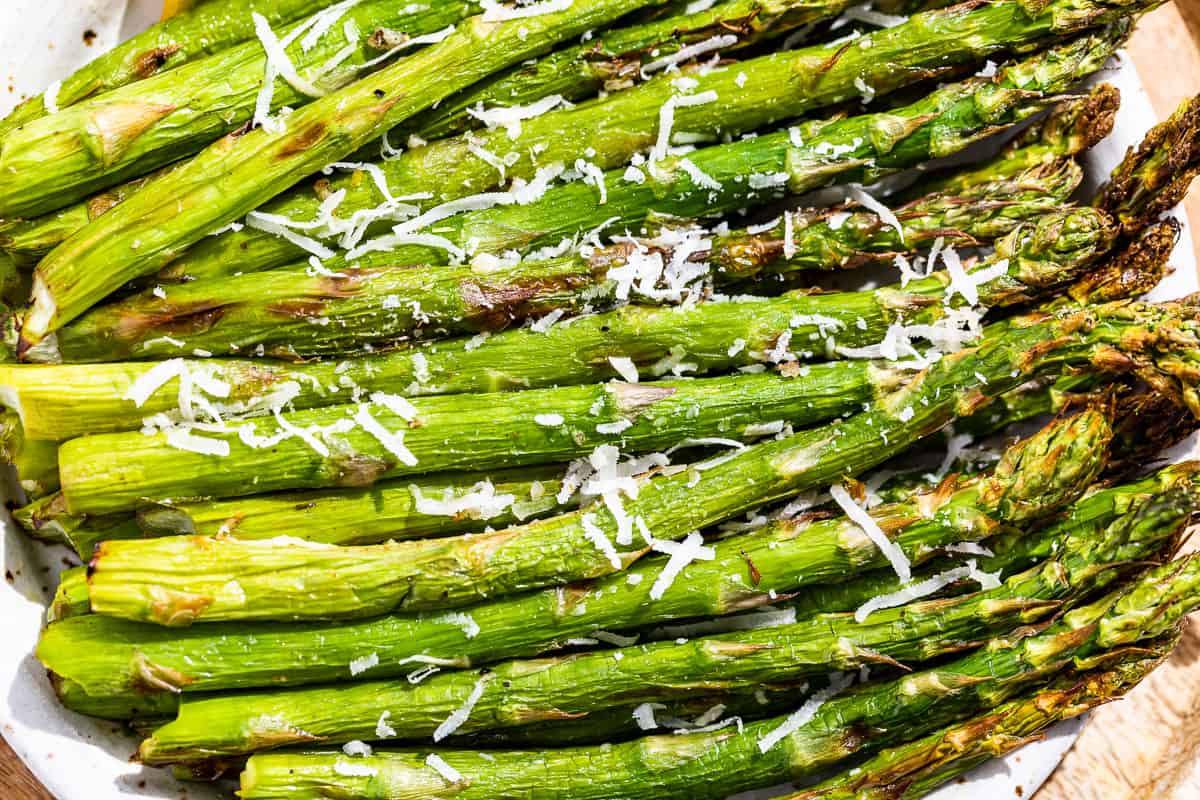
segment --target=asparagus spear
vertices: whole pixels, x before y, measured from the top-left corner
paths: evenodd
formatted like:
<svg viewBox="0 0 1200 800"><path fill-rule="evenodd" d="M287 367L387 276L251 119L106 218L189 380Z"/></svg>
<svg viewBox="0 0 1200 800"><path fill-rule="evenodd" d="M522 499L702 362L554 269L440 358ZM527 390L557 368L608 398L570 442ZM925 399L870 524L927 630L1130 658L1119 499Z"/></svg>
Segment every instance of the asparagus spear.
<svg viewBox="0 0 1200 800"><path fill-rule="evenodd" d="M448 489L456 498L479 490L479 480L493 481L497 495L514 495L513 511L491 516L464 512L452 518L423 512L416 507L410 481L380 482L369 489L296 492L193 503L174 502L135 513L94 516L70 514L60 491L15 510L14 518L32 537L72 547L81 558L90 559L96 542L107 539L142 538L178 534L235 532L239 538L260 539L286 534L305 540L339 544L368 544L391 539L409 539L482 529L485 522L492 526L559 513L571 507L576 495L561 505L555 496L561 490L561 468L523 468L518 475L474 476L457 474L440 479L422 478L416 484L423 497L444 498ZM958 427L981 436L1062 407L1063 396L1095 387L1095 375L1072 375L1058 380L1051 389L1023 386L1003 396L978 415L966 418ZM902 500L928 481L905 482L894 478L875 492L891 500ZM1174 415L1157 416L1159 430L1188 430ZM873 369L869 362L839 362L843 370ZM835 367L815 364L813 371L820 373ZM1153 438L1157 450L1168 439Z"/></svg>
<svg viewBox="0 0 1200 800"><path fill-rule="evenodd" d="M84 517L68 514L62 494L56 494L14 512L17 521L39 538L68 543L82 558L90 559L96 542L109 539L138 538L178 534L232 534L245 539L270 539L281 535L330 544L364 544L478 531L560 513L575 506L577 495L559 503L562 469L552 467L507 472L434 476L380 483L366 489L283 493L223 501L177 502L140 510L137 514Z"/></svg>
<svg viewBox="0 0 1200 800"><path fill-rule="evenodd" d="M67 569L61 573L58 586L47 612L47 622L52 623L71 617L90 613L90 604L87 580L86 567L81 566Z"/></svg>
<svg viewBox="0 0 1200 800"><path fill-rule="evenodd" d="M416 548L406 544L353 548L303 549L200 537L103 543L91 563L92 608L103 614L183 626L196 620L320 618L457 606L477 600L620 571L661 540L676 539L754 507L867 470L1028 379L1076 365L1139 370L1163 392L1179 398L1196 414L1200 408L1190 362L1197 335L1194 306L1186 302L1157 306L1125 302L1016 319L992 327L979 344L947 356L863 412L845 420L747 448L699 473L693 470L648 481L617 511L578 512L465 540L441 539ZM635 543L630 526L639 516L648 532ZM62 470L68 499L71 482Z"/></svg>
<svg viewBox="0 0 1200 800"><path fill-rule="evenodd" d="M328 3L318 0L211 0L203 5L166 19L96 58L44 94L26 100L0 121L0 139L19 127L47 115L53 107L66 108L93 96L125 86L233 46L254 36L252 13L259 13L272 25L283 24L315 12Z"/></svg>
<svg viewBox="0 0 1200 800"><path fill-rule="evenodd" d="M1119 98L1115 88L1101 84L1085 98L1066 101L1052 111L1045 120L1023 132L1001 156L980 169L959 174L953 181L944 177L919 183L928 189L929 216L905 216L906 236L917 233L920 229L936 227L938 211L945 205L934 198L960 195L973 198L987 192L975 185L979 182L1016 181L1022 173L1081 151L1108 134ZM200 242L161 272L160 277L164 282L225 276L234 262L245 268L248 261L265 268L274 267L303 252L289 242L259 230L242 228L239 232L228 231ZM140 180L126 187L118 187L88 201L35 220L0 223L0 248L9 252L21 265L37 260L61 241L112 207L142 184ZM355 207L359 193L369 193L374 182L352 181L342 187L349 193L343 205ZM551 218L555 208L544 199L530 204L530 213L537 209L543 220ZM316 205L285 209L281 204L275 213L309 215L316 214ZM987 231L968 227L962 232L978 238L988 236ZM1003 210L991 209L998 222L1007 216ZM244 250L246 258L220 255ZM212 259L203 255L208 248L215 248ZM923 204L915 204L910 213L915 214ZM400 176L387 174L388 181L396 181ZM957 214L955 222L962 223L962 214ZM307 197L302 191L300 200L307 203ZM885 228L878 235L888 236Z"/></svg>
<svg viewBox="0 0 1200 800"><path fill-rule="evenodd" d="M793 597L801 613L809 593L824 592L821 580L844 580L846 571L809 577L807 534L834 541L857 530L843 519L809 520L782 520L759 531L715 542L715 559L692 562L657 601L649 593L668 559L648 556L620 574L577 585L565 594L556 589L490 601L467 611L480 628L473 637L441 615L384 618L324 625L212 625L170 630L94 615L50 625L38 645L38 658L53 672L95 699L141 692L198 692L288 683L292 685L348 679L351 662L374 654L380 663L370 671L374 678L400 675L419 667L413 657L434 658L463 668L499 659L535 655L598 630L629 630L677 620L734 614ZM980 562L988 571L1021 569L1053 555L1071 533L1094 538L1115 520L1159 496L1180 495L1194 479L1192 468L1177 466L1128 485L1098 491L1078 501L1063 518L1044 533L1027 538L1018 533L998 534L997 557ZM1091 470L1033 478L1031 472L1056 468L1058 459L1014 458L1009 459L1019 469L955 481L952 492L934 495L949 508L972 508L984 480L1017 492L1021 486L1060 485L1051 502L1077 477L1089 477ZM939 520L948 526L938 540L944 545L989 535L997 526L974 526L978 513L946 514ZM894 577L854 596L809 607L813 613L828 609L853 610L867 599L902 588ZM872 509L873 516L882 525L893 519L920 521L919 508L933 499L917 497L905 503ZM933 541L919 550L932 558L941 551ZM1094 460L1099 451L1080 448L1080 456ZM1059 422L1058 437L1070 430L1069 423ZM1051 454L1058 452L1043 445L1036 449ZM1041 495L1036 491L1026 494L1033 501Z"/></svg>
<svg viewBox="0 0 1200 800"><path fill-rule="evenodd" d="M57 696L64 707L81 714L116 721L158 719L168 719L177 711L178 703L176 696L168 693L129 693L121 695L95 696L87 694L77 685L50 673L49 677Z"/></svg>
<svg viewBox="0 0 1200 800"><path fill-rule="evenodd" d="M1174 542L1198 508L1198 497L1154 501L1138 514L1119 519L1100 539L1070 537L1056 557L988 590L953 599L924 602L878 611L861 620L854 615L826 614L793 624L689 640L622 647L618 650L494 664L483 673L457 671L430 676L416 685L406 681L377 681L286 691L276 689L183 700L177 718L156 730L139 746L139 757L150 765L248 753L292 744L339 743L358 739L441 738L439 727L483 678L485 688L456 734L583 716L616 703L652 702L702 691L743 691L759 685L881 664L912 664L956 652L1052 615L1094 589L1116 581L1129 562L1153 558L1167 542ZM384 709L394 734L378 735L376 728Z"/></svg>
<svg viewBox="0 0 1200 800"><path fill-rule="evenodd" d="M479 11L475 4L451 0L424 7L396 0L370 0L354 3L338 3L279 33L298 78L274 81L268 109L257 108L266 70L275 57L256 39L171 71L79 103L10 132L0 148L0 216L26 217L44 214L188 156L266 112L301 105L352 82L377 65L378 52L369 47L361 31L398 30L416 42ZM327 32L310 40L305 33L312 30Z"/></svg>
<svg viewBox="0 0 1200 800"><path fill-rule="evenodd" d="M442 471L490 469L561 462L586 456L606 444L630 453L663 450L690 439L721 437L739 443L780 431L785 423L798 426L823 421L860 406L902 382L906 373L867 368L853 371L858 380L851 385L844 371L822 370L831 379L826 385L811 384L812 373L802 379L767 373L637 384L620 382L519 392L425 398L413 404L398 397L378 396L368 402L281 414L270 420L236 424L205 433L175 429L149 436L139 432L78 438L62 445L58 466L67 507L73 513L105 514L175 499L235 497L296 488L369 487L379 479Z"/></svg>
<svg viewBox="0 0 1200 800"><path fill-rule="evenodd" d="M849 4L822 0L726 0L707 9L660 17L634 25L597 32L586 40L488 78L433 109L422 112L390 134L396 141L405 142L411 134L426 140L446 138L483 125L473 112L516 107L557 96L571 103L589 99L602 90L609 93L626 89L671 65L740 51L766 40L837 15Z"/></svg>
<svg viewBox="0 0 1200 800"><path fill-rule="evenodd" d="M389 264L389 256L363 260L339 277L309 276L304 269L278 270L164 289L98 308L57 331L54 360L91 361L169 356L182 350L224 354L261 348L266 354L290 359L345 351L410 335L424 336L493 331L530 316L570 313L619 302L623 295L637 302L678 302L700 293L694 279L679 278L690 286L672 286L669 273L733 262L742 274L753 271L752 259L738 254L765 252L775 235L760 239L743 235L724 242L695 230L669 233L643 243L621 243L582 254L541 261L527 261L482 273L476 265L419 270ZM1052 286L1076 279L1112 247L1117 227L1098 208L1044 209L1040 220L1017 225L969 274L1005 273L990 279L980 278L979 301L984 307L1022 301ZM879 341L899 319L930 324L965 301L948 271L923 278L866 292L813 295L808 291L772 301L742 301L762 327L774 307L786 306L791 319L818 319L818 324L791 326L791 336L798 341L820 340L832 328L841 347L859 347ZM634 283L634 275L650 267L663 276L650 288ZM715 254L713 261L693 262L707 253Z"/></svg>
<svg viewBox="0 0 1200 800"><path fill-rule="evenodd" d="M643 798L719 798L743 790L812 775L855 755L897 744L992 708L1067 667L1082 667L1125 656L1127 646L1173 632L1180 616L1200 604L1200 559L1186 558L1147 573L1126 592L1118 591L1089 606L1078 608L1040 633L1015 641L1002 637L976 652L945 665L807 704L795 716L747 724L739 733L726 729L686 736L650 737L609 747L577 748L538 752L492 751L485 758L471 751L447 751L438 755L450 769L430 767L425 752L386 751L349 761L340 753L287 753L254 755L242 775L241 796L247 800L340 796L346 798L380 797L380 787L404 786L406 798L442 797L449 787L459 799L516 795L529 797L586 798L638 797Z"/></svg>
<svg viewBox="0 0 1200 800"><path fill-rule="evenodd" d="M55 492L59 486L58 461L58 447L56 442L27 439L25 435L18 414L4 409L0 414L0 459L14 467L21 487L29 499L35 500Z"/></svg>
<svg viewBox="0 0 1200 800"><path fill-rule="evenodd" d="M92 196L86 200L65 207L51 213L30 219L0 220L0 247L21 270L32 269L43 256L64 240L133 194L149 181L171 168L167 167Z"/></svg>
<svg viewBox="0 0 1200 800"><path fill-rule="evenodd" d="M936 74L950 62L910 44L914 36L933 36L928 41L959 39L1004 49L1019 42L1006 34L1014 22L1023 29L1029 17L1012 1L916 18L906 26L872 34L870 48L829 45L770 55L697 76L692 98L717 97L716 101L691 106L668 75L606 100L544 115L523 124L521 136L511 140L504 129L433 143L383 165L394 195L443 187L437 199L446 201L499 184L500 172L477 155L481 146L505 162L506 175L531 178L539 165L576 164L581 135L596 152L585 160L604 174L605 197L594 187L577 184L550 190L539 202L493 208L439 222L438 233L463 247L473 238L484 253L549 245L604 224L636 227L651 210L693 217L738 208L776 193L747 185L746 173L791 175L787 189L799 193L836 179L877 174L863 165L873 159L879 170L907 167L966 146L952 137L924 135L941 129L925 117L936 112L970 140L979 129L978 108L947 109L961 94L944 91L890 114L871 114L838 123L814 122L798 126L798 151L788 157L790 138L784 133L759 142L706 148L688 157L698 174L710 176L702 185L673 158L667 158L640 183L630 183L625 163L632 154L654 143L663 104L672 103L673 131L707 136L751 130L811 109L857 96L859 83L879 90ZM205 240L165 270L167 276L200 278L279 266L307 255L296 247L259 231L242 230ZM351 175L326 187L348 192L337 213L344 214L378 207L385 200L373 183ZM263 210L297 220L316 220L324 192L287 195ZM1068 86L1047 75L1032 82L1019 69L999 82L1003 86L1054 91ZM393 253L419 262L446 257L441 250L409 245ZM985 123L1003 124L1008 112L987 106ZM967 80L957 90L992 92L984 80Z"/></svg>
<svg viewBox="0 0 1200 800"><path fill-rule="evenodd" d="M768 230L714 235L714 251L717 257L718 278L729 280L805 270L853 269L873 264L891 263L897 255L910 254L941 237L949 246L977 246L1006 236L1021 224L1060 209L1081 182L1082 168L1069 158L1039 163L1012 176L1005 174L1014 162L1024 163L1028 155L1020 150L1004 155L962 175L964 189L957 193L935 192L917 197L892 211L901 228L895 228L877 213L853 204L821 209L803 209L787 213Z"/></svg>
<svg viewBox="0 0 1200 800"><path fill-rule="evenodd" d="M130 279L152 272L183 248L246 213L300 179L349 154L375 136L477 80L647 4L650 0L576 0L567 10L535 15L500 7L468 19L438 43L319 99L290 114L282 132L260 129L224 137L163 179L155 180L63 244L43 261L35 274L33 310L25 317L23 338L30 346ZM103 269L89 263L88 253L101 245L107 254Z"/></svg>
<svg viewBox="0 0 1200 800"><path fill-rule="evenodd" d="M1176 642L1174 636L1141 648L1118 652L1100 669L1062 676L1048 687L1003 704L985 714L909 743L886 749L851 772L842 773L814 787L788 796L781 800L915 800L990 759L1003 756L1039 738L1041 733L1059 721L1076 717L1125 694L1168 657Z"/></svg>

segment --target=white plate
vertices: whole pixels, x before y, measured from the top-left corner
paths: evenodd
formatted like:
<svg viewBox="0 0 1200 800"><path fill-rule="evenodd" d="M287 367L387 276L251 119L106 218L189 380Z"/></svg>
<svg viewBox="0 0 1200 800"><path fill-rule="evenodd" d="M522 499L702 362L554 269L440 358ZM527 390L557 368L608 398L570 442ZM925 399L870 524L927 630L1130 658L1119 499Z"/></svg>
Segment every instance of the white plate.
<svg viewBox="0 0 1200 800"><path fill-rule="evenodd" d="M44 609L68 554L60 548L46 548L26 540L6 512L0 515L0 569L7 579L0 585L0 731L20 757L59 800L116 800L120 798L211 800L223 796L216 788L192 783L185 790L162 770L140 768L129 761L137 741L112 724L100 722L68 712L57 704L44 672L32 654L42 624ZM16 92L0 95L1 116L23 92L35 92L72 71L96 51L82 45L82 32L90 28L98 34L94 47L109 46L155 17L153 0L131 0L128 10L123 0L1 0L0 13L0 72L12 81ZM1081 721L1070 721L1057 726L1046 740L1026 747L1003 760L976 770L969 784L951 784L932 795L939 800L1028 797L1047 779L1077 735ZM1104 176L1156 120L1133 66L1126 61L1103 78L1121 88L1123 100L1114 133L1088 156L1089 175ZM1177 271L1152 294L1159 299L1181 296L1199 289L1190 237L1186 230L1173 259ZM12 496L7 487L0 487L1 498Z"/></svg>

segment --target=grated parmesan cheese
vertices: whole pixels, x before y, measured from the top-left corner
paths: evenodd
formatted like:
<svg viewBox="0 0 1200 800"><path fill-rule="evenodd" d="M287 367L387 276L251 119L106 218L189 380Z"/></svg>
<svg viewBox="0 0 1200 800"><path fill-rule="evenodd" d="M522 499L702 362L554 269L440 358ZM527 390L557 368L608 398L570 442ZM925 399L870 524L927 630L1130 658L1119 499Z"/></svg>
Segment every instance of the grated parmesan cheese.
<svg viewBox="0 0 1200 800"><path fill-rule="evenodd" d="M605 533L596 523L595 514L590 513L582 515L581 522L585 535L608 560L612 567L618 570L622 568L622 562L612 542Z"/></svg>
<svg viewBox="0 0 1200 800"><path fill-rule="evenodd" d="M45 110L48 115L53 115L59 112L58 98L62 87L62 81L55 81L46 88L43 94L43 102Z"/></svg>
<svg viewBox="0 0 1200 800"><path fill-rule="evenodd" d="M736 45L738 41L737 35L729 34L720 34L681 48L676 52L650 62L641 68L643 77L660 70L671 68L705 54L724 48Z"/></svg>
<svg viewBox="0 0 1200 800"><path fill-rule="evenodd" d="M439 742L457 731L469 718L471 712L482 696L488 679L485 677L478 680L462 705L451 713L435 730L432 737L434 742Z"/></svg>
<svg viewBox="0 0 1200 800"><path fill-rule="evenodd" d="M414 507L417 512L433 516L459 517L464 516L473 519L487 520L502 514L512 506L516 499L514 494L497 494L495 487L488 479L476 483L464 494L455 496L452 488L445 489L441 500L425 497L418 486L410 485L409 489L414 501Z"/></svg>
<svg viewBox="0 0 1200 800"><path fill-rule="evenodd" d="M696 560L711 560L715 558L715 549L703 545L704 539L698 532L693 531L681 542L657 542L657 548L663 548L670 553L667 563L663 568L650 589L649 595L652 600L660 599L687 565Z"/></svg>
<svg viewBox="0 0 1200 800"><path fill-rule="evenodd" d="M855 620L861 624L875 611L904 605L914 600L929 596L956 582L967 579L973 579L979 582L983 589L995 588L1000 585L997 574L978 571L976 560L967 560L965 566L955 568L936 574L925 580L907 585L896 591L872 598L861 605L855 612Z"/></svg>
<svg viewBox="0 0 1200 800"><path fill-rule="evenodd" d="M901 242L905 241L904 229L893 211L884 205L864 190L860 184L849 184L848 193L853 200L874 213L886 224L895 229Z"/></svg>
<svg viewBox="0 0 1200 800"><path fill-rule="evenodd" d="M491 22L505 21L538 16L565 11L572 6L574 0L543 0L522 5L510 6L504 6L494 0L481 0L480 5L484 10L482 21Z"/></svg>
<svg viewBox="0 0 1200 800"><path fill-rule="evenodd" d="M649 161L653 163L662 160L668 155L674 123L675 110L680 107L689 107L701 105L717 101L718 97L716 92L711 90L693 95L673 95L660 107L659 116L659 128L656 142L650 151Z"/></svg>
<svg viewBox="0 0 1200 800"><path fill-rule="evenodd" d="M875 545L888 561L901 581L908 582L911 578L911 565L907 557L896 544L892 542L867 511L854 500L842 485L834 485L829 488L830 495L851 521L855 523Z"/></svg>
<svg viewBox="0 0 1200 800"><path fill-rule="evenodd" d="M345 755L352 757L363 757L370 756L373 752L371 746L359 740L351 740L343 745L342 749Z"/></svg>
<svg viewBox="0 0 1200 800"><path fill-rule="evenodd" d="M436 772L450 784L456 784L461 782L465 779L461 772L449 765L442 757L435 753L429 753L425 760L426 765Z"/></svg>
<svg viewBox="0 0 1200 800"><path fill-rule="evenodd" d="M634 423L630 420L625 418L609 423L601 423L596 426L597 433L604 434L619 434L633 426Z"/></svg>
<svg viewBox="0 0 1200 800"><path fill-rule="evenodd" d="M543 98L533 103L522 106L496 107L484 110L481 103L474 108L466 108L467 113L481 122L489 129L503 127L511 140L521 136L522 122L542 115L561 105L570 106L562 95L555 94Z"/></svg>
<svg viewBox="0 0 1200 800"><path fill-rule="evenodd" d="M401 431L391 432L381 424L370 412L368 406L360 404L353 418L355 423L366 432L375 438L379 443L402 463L408 466L415 466L418 462L417 458L404 444L404 437Z"/></svg>
<svg viewBox="0 0 1200 800"><path fill-rule="evenodd" d="M703 171L688 158L682 158L679 162L680 167L685 171L696 185L702 188L718 191L722 189L723 185L712 177Z"/></svg>
<svg viewBox="0 0 1200 800"><path fill-rule="evenodd" d="M377 722L375 729L375 736L380 739L393 738L397 737L397 731L386 722L392 713L389 711L384 711Z"/></svg>
<svg viewBox="0 0 1200 800"><path fill-rule="evenodd" d="M849 686L853 679L851 674L838 674L831 677L830 685L814 693L801 707L791 714L778 726L758 740L759 751L764 754L785 738L789 736L814 718L821 706Z"/></svg>
<svg viewBox="0 0 1200 800"><path fill-rule="evenodd" d="M356 676L376 666L380 663L378 655L375 651L369 654L349 661L349 668L351 676Z"/></svg>
<svg viewBox="0 0 1200 800"><path fill-rule="evenodd" d="M638 371L636 366L630 358L626 357L615 357L611 356L607 358L613 368L626 382L633 383L638 383L639 379Z"/></svg>
<svg viewBox="0 0 1200 800"><path fill-rule="evenodd" d="M639 705L634 709L632 715L639 729L644 731L658 729L658 724L655 718L655 710L665 710L666 706L662 704L646 702Z"/></svg>

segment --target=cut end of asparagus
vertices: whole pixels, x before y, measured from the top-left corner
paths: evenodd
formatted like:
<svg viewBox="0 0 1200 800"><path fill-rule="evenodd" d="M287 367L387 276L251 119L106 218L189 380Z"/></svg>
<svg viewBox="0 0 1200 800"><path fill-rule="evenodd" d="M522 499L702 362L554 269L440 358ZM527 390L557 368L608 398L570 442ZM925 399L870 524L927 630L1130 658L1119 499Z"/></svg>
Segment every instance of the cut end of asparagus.
<svg viewBox="0 0 1200 800"><path fill-rule="evenodd" d="M17 358L24 360L26 356L51 330L57 315L57 301L40 273L34 273L31 297L32 303L21 324L16 350Z"/></svg>

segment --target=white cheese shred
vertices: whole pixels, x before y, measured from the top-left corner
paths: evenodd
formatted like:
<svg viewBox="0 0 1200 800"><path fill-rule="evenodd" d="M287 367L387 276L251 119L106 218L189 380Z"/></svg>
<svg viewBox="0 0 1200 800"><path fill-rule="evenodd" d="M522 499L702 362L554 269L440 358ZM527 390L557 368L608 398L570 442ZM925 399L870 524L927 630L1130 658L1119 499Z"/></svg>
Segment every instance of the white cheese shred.
<svg viewBox="0 0 1200 800"><path fill-rule="evenodd" d="M936 574L925 580L907 585L897 591L871 598L854 611L855 620L862 624L874 611L901 606L918 599L931 595L956 582L969 579L976 580L983 589L995 588L1000 585L996 574L979 571L974 559L967 561L965 566L955 568Z"/></svg>
<svg viewBox="0 0 1200 800"><path fill-rule="evenodd" d="M656 542L656 548L669 550L670 554L667 563L662 569L651 588L649 595L654 600L660 599L687 565L696 560L711 560L715 558L715 551L710 547L704 546L702 536L697 532L692 531L681 543Z"/></svg>
<svg viewBox="0 0 1200 800"><path fill-rule="evenodd" d="M512 6L503 5L493 0L481 0L480 6L485 10L481 17L484 22L498 22L533 17L566 11L572 6L574 0L545 0Z"/></svg>
<svg viewBox="0 0 1200 800"><path fill-rule="evenodd" d="M456 769L449 764L440 756L434 753L430 753L425 760L426 765L435 771L450 784L457 784L463 782L464 776Z"/></svg>
<svg viewBox="0 0 1200 800"><path fill-rule="evenodd" d="M877 215L881 221L895 229L902 244L905 239L903 227L894 212L865 191L860 185L850 184L848 193L851 199Z"/></svg>
<svg viewBox="0 0 1200 800"><path fill-rule="evenodd" d="M675 66L711 52L736 45L739 39L734 34L720 34L681 48L674 53L652 61L642 68L643 75L648 75L657 71Z"/></svg>
<svg viewBox="0 0 1200 800"><path fill-rule="evenodd" d="M638 383L639 377L637 368L632 359L625 357L609 357L608 360L613 368L626 382L633 383Z"/></svg>
<svg viewBox="0 0 1200 800"><path fill-rule="evenodd" d="M481 678L475 685L461 707L452 712L435 730L432 737L434 742L439 742L456 732L468 719L473 709L482 696L487 682L487 678Z"/></svg>
<svg viewBox="0 0 1200 800"><path fill-rule="evenodd" d="M596 523L594 514L590 513L582 516L581 521L585 535L608 560L611 566L618 570L623 567L619 555L612 542L607 535Z"/></svg>
<svg viewBox="0 0 1200 800"><path fill-rule="evenodd" d="M402 463L408 466L415 466L418 462L417 458L404 444L403 432L398 431L394 432L389 430L372 415L367 405L360 405L354 416L355 423L374 438Z"/></svg>
<svg viewBox="0 0 1200 800"><path fill-rule="evenodd" d="M765 753L814 718L819 709L826 702L849 686L853 679L852 674L839 674L831 677L830 685L812 694L801 707L791 714L778 726L758 740L758 746L761 753Z"/></svg>
<svg viewBox="0 0 1200 800"><path fill-rule="evenodd" d="M911 579L911 565L907 557L897 545L891 541L867 511L854 500L843 486L835 484L829 490L831 496L851 521L855 523L875 545L889 562L899 578L906 583Z"/></svg>
<svg viewBox="0 0 1200 800"><path fill-rule="evenodd" d="M62 81L55 81L48 86L43 94L43 103L47 114L51 115L59 113L58 97L62 87Z"/></svg>

